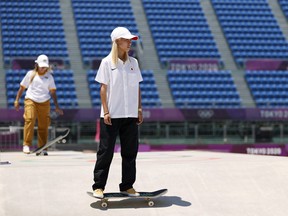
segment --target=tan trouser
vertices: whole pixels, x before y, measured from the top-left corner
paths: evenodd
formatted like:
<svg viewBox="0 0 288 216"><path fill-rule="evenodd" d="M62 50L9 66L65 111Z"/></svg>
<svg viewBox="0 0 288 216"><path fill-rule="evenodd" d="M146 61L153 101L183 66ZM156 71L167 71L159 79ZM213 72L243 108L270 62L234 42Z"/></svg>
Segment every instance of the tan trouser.
<svg viewBox="0 0 288 216"><path fill-rule="evenodd" d="M48 128L50 124L50 100L47 101L42 103L38 103L33 101L29 99L25 99L24 104L24 114L23 116L25 121L24 130L24 141L23 145L26 145L31 146L32 144L34 132L34 127L36 119L38 120L38 147L40 147L46 144L47 143L48 135Z"/></svg>

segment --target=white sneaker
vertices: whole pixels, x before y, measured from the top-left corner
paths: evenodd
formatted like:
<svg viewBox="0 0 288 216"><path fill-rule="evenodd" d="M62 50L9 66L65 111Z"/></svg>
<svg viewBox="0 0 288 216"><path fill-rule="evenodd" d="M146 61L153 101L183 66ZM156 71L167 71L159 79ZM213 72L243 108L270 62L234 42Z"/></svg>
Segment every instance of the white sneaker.
<svg viewBox="0 0 288 216"><path fill-rule="evenodd" d="M104 197L103 189L97 189L93 191L93 196L97 198L103 199Z"/></svg>
<svg viewBox="0 0 288 216"><path fill-rule="evenodd" d="M137 192L136 191L134 188L131 188L125 191L121 191L121 193L127 195L131 197L137 197L141 195Z"/></svg>
<svg viewBox="0 0 288 216"><path fill-rule="evenodd" d="M23 148L23 153L28 154L30 154L30 147L26 145L24 145Z"/></svg>

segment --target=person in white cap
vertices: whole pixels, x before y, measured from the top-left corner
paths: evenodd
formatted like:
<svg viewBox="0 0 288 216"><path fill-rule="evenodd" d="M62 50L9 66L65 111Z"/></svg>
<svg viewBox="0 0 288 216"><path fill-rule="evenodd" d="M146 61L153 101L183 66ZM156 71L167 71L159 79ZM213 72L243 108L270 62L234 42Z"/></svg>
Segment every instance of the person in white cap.
<svg viewBox="0 0 288 216"><path fill-rule="evenodd" d="M25 121L24 125L24 129L23 152L29 154L33 139L34 131L34 127L36 119L38 120L38 147L42 147L47 143L48 135L48 128L50 124L50 98L52 97L54 103L56 108L56 113L63 116L63 111L59 107L57 100L56 87L53 76L50 74L51 69L49 65L49 58L45 55L40 55L35 62L35 66L34 70L28 71L23 79L20 84L14 104L15 108L18 112L20 107L19 100L26 88L27 89L24 102L24 114L23 116ZM41 154L48 155L46 148Z"/></svg>
<svg viewBox="0 0 288 216"><path fill-rule="evenodd" d="M136 180L136 159L139 145L138 136L138 127L143 121L141 101L141 95L139 83L143 80L137 59L128 55L131 45L132 40L137 40L138 36L131 34L127 28L121 27L116 27L111 34L112 46L110 54L104 58L102 60L96 76L95 80L100 83L101 110L100 119L100 145L97 154L97 160L95 164L94 173L93 196L99 198L104 198L104 191L108 176L109 169L112 161L116 139L119 134L121 147L122 167L122 181L119 185L120 192L129 196L140 196L132 186Z"/></svg>

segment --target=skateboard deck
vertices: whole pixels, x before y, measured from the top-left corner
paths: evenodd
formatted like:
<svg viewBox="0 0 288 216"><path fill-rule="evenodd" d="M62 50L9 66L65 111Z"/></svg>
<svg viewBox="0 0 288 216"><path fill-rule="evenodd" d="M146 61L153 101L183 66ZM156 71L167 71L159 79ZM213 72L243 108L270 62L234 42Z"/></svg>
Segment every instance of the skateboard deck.
<svg viewBox="0 0 288 216"><path fill-rule="evenodd" d="M58 142L59 141L61 141L63 139L69 134L70 130L70 129L67 128L63 134L64 135L61 135L50 141L43 146L38 148L31 152L31 154L35 154L34 153L38 154L40 153L45 149Z"/></svg>
<svg viewBox="0 0 288 216"><path fill-rule="evenodd" d="M88 195L94 198L102 200L101 201L101 207L106 208L108 207L108 200L111 199L137 199L141 198L146 200L149 207L150 206L154 206L154 202L152 199L159 197L167 193L168 190L166 189L162 189L160 190L159 190L151 192L137 192L141 195L135 197L120 193L121 192L104 193L104 198L100 198L94 197L92 192L87 192Z"/></svg>

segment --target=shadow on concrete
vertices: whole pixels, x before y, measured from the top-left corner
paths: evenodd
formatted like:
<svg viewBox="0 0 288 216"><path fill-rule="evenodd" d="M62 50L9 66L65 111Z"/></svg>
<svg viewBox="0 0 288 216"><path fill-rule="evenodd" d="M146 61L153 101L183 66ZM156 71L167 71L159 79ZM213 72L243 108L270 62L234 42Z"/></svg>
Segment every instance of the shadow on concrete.
<svg viewBox="0 0 288 216"><path fill-rule="evenodd" d="M148 206L148 205L147 201L143 198L144 199L138 198L128 198L110 201L108 199L108 207L106 208L101 207L101 200L91 203L90 206L95 209L104 210L122 208L136 208L134 209L141 208L160 208L169 207L173 205L181 206L183 207L187 207L192 205L190 202L182 200L182 198L177 196L163 196L158 198L152 199L154 202L154 206L152 207Z"/></svg>

